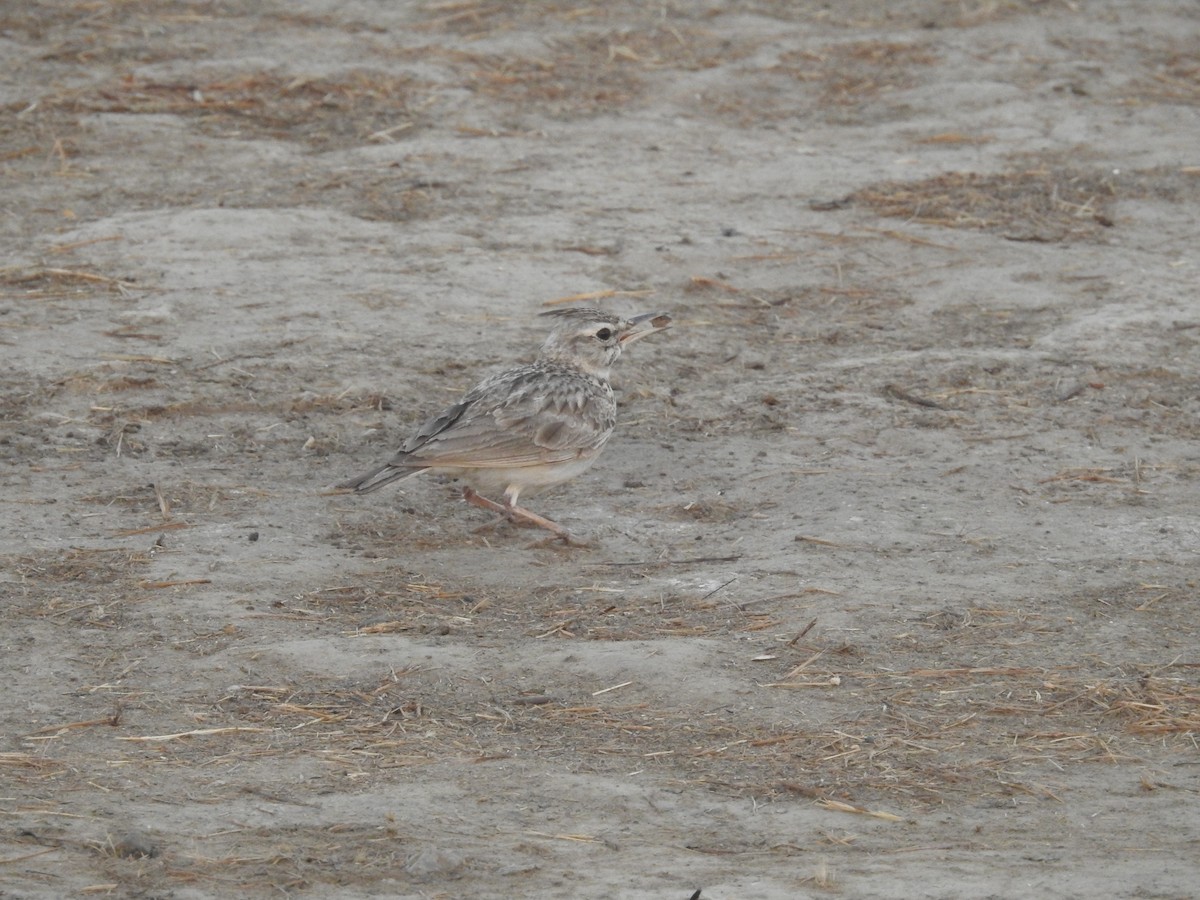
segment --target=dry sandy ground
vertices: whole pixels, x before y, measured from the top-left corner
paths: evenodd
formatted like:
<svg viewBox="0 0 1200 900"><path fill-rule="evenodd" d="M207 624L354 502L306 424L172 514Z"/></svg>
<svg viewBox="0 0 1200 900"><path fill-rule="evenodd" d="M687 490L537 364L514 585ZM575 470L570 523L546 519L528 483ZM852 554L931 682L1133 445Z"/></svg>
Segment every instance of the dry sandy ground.
<svg viewBox="0 0 1200 900"><path fill-rule="evenodd" d="M629 2L69 2L0 6L3 512L0 896L561 898L1028 897L1189 897L1200 883L1200 653L1196 633L1200 538L1200 253L1200 10L1193 1ZM596 468L533 506L592 540L589 550L548 548L526 529L473 533L488 517L432 478L364 498L329 495L328 486L383 459L409 428L485 374L535 352L545 306L584 293L615 311L670 310L679 326L633 348L616 373L623 422Z"/></svg>

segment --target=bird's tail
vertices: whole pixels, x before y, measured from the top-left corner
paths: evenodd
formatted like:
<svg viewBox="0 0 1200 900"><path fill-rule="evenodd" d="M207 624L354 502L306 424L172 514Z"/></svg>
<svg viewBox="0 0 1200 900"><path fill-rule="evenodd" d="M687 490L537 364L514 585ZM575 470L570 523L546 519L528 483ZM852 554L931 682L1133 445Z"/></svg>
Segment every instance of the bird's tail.
<svg viewBox="0 0 1200 900"><path fill-rule="evenodd" d="M352 490L356 493L367 493L372 492L392 482L416 475L428 470L427 467L396 466L389 463L364 474L335 485L337 489Z"/></svg>

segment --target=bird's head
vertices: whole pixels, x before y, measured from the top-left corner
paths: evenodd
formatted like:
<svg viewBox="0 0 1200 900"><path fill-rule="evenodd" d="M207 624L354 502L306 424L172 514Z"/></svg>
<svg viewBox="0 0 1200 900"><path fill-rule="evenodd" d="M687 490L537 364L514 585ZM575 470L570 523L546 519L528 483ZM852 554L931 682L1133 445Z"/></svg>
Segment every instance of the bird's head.
<svg viewBox="0 0 1200 900"><path fill-rule="evenodd" d="M573 366L602 379L607 379L611 367L626 346L649 335L669 328L671 317L663 313L648 313L625 319L601 310L590 308L566 308L541 314L554 320L554 327L541 348L539 360Z"/></svg>

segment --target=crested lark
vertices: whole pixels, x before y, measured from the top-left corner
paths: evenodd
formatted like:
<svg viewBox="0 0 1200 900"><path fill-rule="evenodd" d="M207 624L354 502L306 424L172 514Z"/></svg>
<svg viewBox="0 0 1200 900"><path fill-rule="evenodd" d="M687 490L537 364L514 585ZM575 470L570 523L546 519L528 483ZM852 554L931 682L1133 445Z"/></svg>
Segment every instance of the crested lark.
<svg viewBox="0 0 1200 900"><path fill-rule="evenodd" d="M553 328L534 363L509 369L482 381L451 406L426 421L386 464L336 486L360 493L371 492L391 482L428 471L465 480L464 500L501 514L509 520L525 522L549 530L565 542L572 543L565 528L516 504L521 495L530 495L580 475L591 466L610 437L616 422L616 406L609 380L610 368L628 344L669 327L671 319L667 314L651 313L626 319L592 308L568 308L542 314L553 319ZM497 503L482 494L503 493L503 503Z"/></svg>

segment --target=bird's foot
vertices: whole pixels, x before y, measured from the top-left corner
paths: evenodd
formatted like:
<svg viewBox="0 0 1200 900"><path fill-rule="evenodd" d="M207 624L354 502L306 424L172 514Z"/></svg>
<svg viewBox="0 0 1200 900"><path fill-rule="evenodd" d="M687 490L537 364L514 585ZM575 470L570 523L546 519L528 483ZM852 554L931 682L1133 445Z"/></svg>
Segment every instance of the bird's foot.
<svg viewBox="0 0 1200 900"><path fill-rule="evenodd" d="M555 549L565 551L571 549L592 549L592 543L580 539L575 536L563 531L526 545L526 549Z"/></svg>
<svg viewBox="0 0 1200 900"><path fill-rule="evenodd" d="M544 541L538 542L533 546L542 546L555 539L560 540L565 547L584 547L589 546L586 542L576 539L562 526L546 518L521 507L513 505L510 509L512 520L517 524L539 527L551 532L556 538L548 538Z"/></svg>

